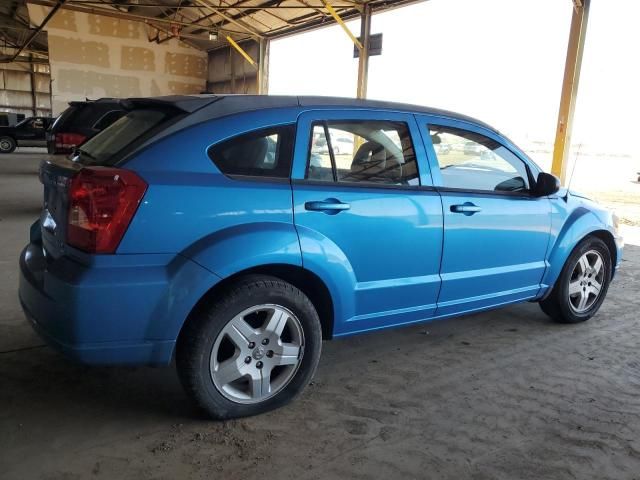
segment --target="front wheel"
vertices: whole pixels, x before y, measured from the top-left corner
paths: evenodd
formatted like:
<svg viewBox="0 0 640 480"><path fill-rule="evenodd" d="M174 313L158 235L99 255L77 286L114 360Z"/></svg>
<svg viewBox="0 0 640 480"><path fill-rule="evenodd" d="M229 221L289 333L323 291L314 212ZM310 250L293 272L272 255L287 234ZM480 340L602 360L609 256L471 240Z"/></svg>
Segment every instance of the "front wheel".
<svg viewBox="0 0 640 480"><path fill-rule="evenodd" d="M310 382L319 361L322 337L319 318L313 304L299 289L284 281L269 276L252 276L240 281L227 291L220 299L191 318L180 337L177 348L176 360L179 376L187 392L213 418L226 419L259 414L287 404Z"/></svg>
<svg viewBox="0 0 640 480"><path fill-rule="evenodd" d="M0 153L11 153L15 150L17 145L15 140L11 137L6 136L4 137L0 137Z"/></svg>
<svg viewBox="0 0 640 480"><path fill-rule="evenodd" d="M611 254L605 243L597 237L587 237L576 247L567 260L562 272L549 296L540 302L541 309L554 320L563 323L576 323L586 321L597 313L606 295L611 278L612 266Z"/></svg>

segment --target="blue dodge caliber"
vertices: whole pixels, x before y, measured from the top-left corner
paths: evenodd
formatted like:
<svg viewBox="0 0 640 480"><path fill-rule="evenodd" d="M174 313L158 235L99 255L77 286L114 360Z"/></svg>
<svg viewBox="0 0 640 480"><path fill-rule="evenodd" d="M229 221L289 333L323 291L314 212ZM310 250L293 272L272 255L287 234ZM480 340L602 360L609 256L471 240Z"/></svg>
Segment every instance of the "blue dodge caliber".
<svg viewBox="0 0 640 480"><path fill-rule="evenodd" d="M89 364L169 364L174 357L184 388L214 418L229 418L258 414L286 404L308 384L318 364L323 339L460 315L523 301L536 301L555 321L575 323L587 320L599 310L621 258L622 242L614 215L575 192L559 189L558 179L543 171L503 135L480 121L451 112L399 104L331 98L209 95L120 100L127 114L81 146L69 160L43 162L40 173L45 195L41 217L31 228L30 241L20 256L20 299L27 316L43 338L73 358Z"/></svg>

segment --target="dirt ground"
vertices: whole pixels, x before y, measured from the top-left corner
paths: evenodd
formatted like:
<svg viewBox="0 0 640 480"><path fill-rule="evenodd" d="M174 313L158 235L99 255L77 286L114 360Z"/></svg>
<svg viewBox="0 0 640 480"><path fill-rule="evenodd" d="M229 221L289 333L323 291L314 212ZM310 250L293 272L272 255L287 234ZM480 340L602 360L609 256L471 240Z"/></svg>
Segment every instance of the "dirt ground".
<svg viewBox="0 0 640 480"><path fill-rule="evenodd" d="M20 153L0 157L0 433L0 477L4 479L184 479L188 478L261 479L371 478L498 479L640 479L640 331L637 327L640 308L640 246L628 245L622 267L599 314L588 323L573 326L552 324L533 303L449 320L324 343L318 374L303 395L289 407L257 417L223 423L206 420L187 402L172 368L90 368L72 364L41 343L24 321L16 296L18 252L27 240L27 228L39 212L41 189L36 175L38 155Z"/></svg>

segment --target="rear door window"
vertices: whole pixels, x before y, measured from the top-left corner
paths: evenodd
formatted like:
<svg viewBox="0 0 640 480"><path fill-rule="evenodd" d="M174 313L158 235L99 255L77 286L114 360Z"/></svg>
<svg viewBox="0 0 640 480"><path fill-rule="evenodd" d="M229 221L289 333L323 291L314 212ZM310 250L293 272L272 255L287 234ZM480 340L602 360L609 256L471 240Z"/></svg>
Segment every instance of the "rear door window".
<svg viewBox="0 0 640 480"><path fill-rule="evenodd" d="M291 166L294 134L296 128L292 125L286 125L247 133L212 146L208 151L209 156L222 173L229 176L243 176L281 178L289 178Z"/></svg>
<svg viewBox="0 0 640 480"><path fill-rule="evenodd" d="M307 179L318 181L335 181L343 183L357 183L408 186L416 186L420 185L416 157L407 124L403 122L368 120L350 121L337 121L320 122L313 125L312 135L308 161Z"/></svg>

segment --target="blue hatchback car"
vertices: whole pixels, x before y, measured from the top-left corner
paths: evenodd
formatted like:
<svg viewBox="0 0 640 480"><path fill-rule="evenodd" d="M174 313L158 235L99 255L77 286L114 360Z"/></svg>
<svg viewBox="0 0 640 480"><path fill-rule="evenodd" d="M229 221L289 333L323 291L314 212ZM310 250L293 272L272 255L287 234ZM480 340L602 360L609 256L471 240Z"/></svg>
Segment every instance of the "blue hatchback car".
<svg viewBox="0 0 640 480"><path fill-rule="evenodd" d="M28 319L44 338L74 359L91 364L169 364L174 358L185 390L213 417L230 418L260 413L286 404L308 384L318 364L323 339L460 315L523 301L536 301L555 321L584 322L599 310L621 258L622 244L615 216L577 193L559 189L559 180L543 171L503 135L480 121L450 112L399 104L333 98L207 95L121 100L126 115L80 147L69 160L43 162L40 173L45 203L21 257L20 298Z"/></svg>

